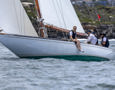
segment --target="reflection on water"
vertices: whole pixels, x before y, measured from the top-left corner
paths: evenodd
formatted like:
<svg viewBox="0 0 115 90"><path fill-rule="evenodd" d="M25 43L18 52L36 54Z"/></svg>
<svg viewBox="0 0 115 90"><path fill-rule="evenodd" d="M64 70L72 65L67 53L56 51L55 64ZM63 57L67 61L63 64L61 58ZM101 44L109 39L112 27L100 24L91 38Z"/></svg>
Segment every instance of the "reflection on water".
<svg viewBox="0 0 115 90"><path fill-rule="evenodd" d="M89 62L73 61L69 61L61 59L48 58L38 59L21 59L17 57L7 49L4 46L0 45L0 90L115 90L115 61L113 60L109 61L97 62ZM110 47L115 49L114 45L113 47Z"/></svg>

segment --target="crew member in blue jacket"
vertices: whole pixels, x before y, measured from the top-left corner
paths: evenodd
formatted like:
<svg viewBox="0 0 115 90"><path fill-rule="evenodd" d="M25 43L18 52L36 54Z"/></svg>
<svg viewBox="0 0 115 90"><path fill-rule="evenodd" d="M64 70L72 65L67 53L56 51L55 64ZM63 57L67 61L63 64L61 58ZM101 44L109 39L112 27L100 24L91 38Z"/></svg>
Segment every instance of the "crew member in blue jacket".
<svg viewBox="0 0 115 90"><path fill-rule="evenodd" d="M102 33L101 36L101 45L104 47L109 47L109 41L105 33Z"/></svg>

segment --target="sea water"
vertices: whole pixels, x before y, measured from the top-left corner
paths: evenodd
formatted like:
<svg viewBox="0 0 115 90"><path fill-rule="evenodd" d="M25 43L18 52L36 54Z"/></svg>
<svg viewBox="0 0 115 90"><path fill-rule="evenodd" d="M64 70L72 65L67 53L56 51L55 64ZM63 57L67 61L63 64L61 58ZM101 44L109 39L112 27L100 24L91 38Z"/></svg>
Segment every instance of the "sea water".
<svg viewBox="0 0 115 90"><path fill-rule="evenodd" d="M96 62L72 61L61 59L48 58L38 59L21 59L15 56L15 55L2 45L0 43L0 90L115 90L115 60L106 61ZM111 41L112 44L110 48L115 49L115 41Z"/></svg>

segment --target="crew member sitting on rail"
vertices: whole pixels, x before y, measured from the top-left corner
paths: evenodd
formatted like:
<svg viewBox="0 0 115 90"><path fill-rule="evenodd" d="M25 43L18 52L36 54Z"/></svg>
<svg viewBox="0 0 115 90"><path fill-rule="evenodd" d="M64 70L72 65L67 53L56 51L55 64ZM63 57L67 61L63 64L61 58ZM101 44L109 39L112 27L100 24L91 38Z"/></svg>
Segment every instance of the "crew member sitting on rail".
<svg viewBox="0 0 115 90"><path fill-rule="evenodd" d="M74 43L75 41L76 47L77 47L80 52L81 50L80 42L77 38L77 35L76 30L77 32L77 27L75 26L73 26L73 28L70 32L70 38Z"/></svg>

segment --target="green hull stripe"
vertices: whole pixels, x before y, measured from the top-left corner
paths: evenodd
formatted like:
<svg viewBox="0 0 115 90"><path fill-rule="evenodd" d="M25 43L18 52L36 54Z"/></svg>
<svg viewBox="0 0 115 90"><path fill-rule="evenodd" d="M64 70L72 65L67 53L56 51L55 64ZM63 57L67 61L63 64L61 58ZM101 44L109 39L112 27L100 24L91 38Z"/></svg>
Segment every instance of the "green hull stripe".
<svg viewBox="0 0 115 90"><path fill-rule="evenodd" d="M101 57L93 56L77 55L62 55L58 56L37 56L23 57L24 58L32 58L37 59L46 58L50 58L63 59L74 61L80 61L78 60L83 61L108 61L109 59Z"/></svg>

